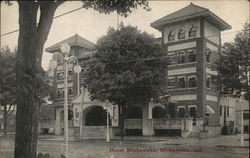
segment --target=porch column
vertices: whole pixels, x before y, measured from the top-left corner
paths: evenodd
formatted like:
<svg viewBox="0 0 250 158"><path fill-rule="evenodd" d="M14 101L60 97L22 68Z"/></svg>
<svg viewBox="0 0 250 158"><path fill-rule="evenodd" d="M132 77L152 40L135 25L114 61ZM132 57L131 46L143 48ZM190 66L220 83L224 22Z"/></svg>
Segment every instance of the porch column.
<svg viewBox="0 0 250 158"><path fill-rule="evenodd" d="M142 134L145 136L152 136L154 134L153 125L153 119L149 119L149 104L143 106L143 110L142 125Z"/></svg>

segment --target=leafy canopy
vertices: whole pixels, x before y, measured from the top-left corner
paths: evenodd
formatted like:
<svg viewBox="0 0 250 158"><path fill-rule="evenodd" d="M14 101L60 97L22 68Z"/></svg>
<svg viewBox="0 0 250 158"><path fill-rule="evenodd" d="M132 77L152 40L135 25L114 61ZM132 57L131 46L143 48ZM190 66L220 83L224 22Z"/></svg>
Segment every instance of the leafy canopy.
<svg viewBox="0 0 250 158"><path fill-rule="evenodd" d="M110 28L105 36L101 37L97 42L97 51L92 58L90 58L86 64L87 69L84 75L84 80L90 93L92 99L106 100L119 105L130 105L134 103L138 103L148 101L152 98L156 98L165 92L167 72L167 62L164 53L160 52L160 46L154 43L154 37L131 26L124 26L122 24L119 30L115 30L114 28Z"/></svg>
<svg viewBox="0 0 250 158"><path fill-rule="evenodd" d="M249 42L250 34L249 35L250 24L248 23L247 23L243 26L243 30L235 36L234 42L230 43L225 43L224 45L225 51L222 51L222 53L220 59L216 65L216 67L219 73L219 76L217 77L219 85L220 90L224 93L234 94L236 92L240 92L242 91L249 92L249 78L247 77L247 73L249 70L249 62L250 62L249 58L250 58L249 54L250 50L249 51L250 40ZM246 98L248 95L250 94L246 94Z"/></svg>
<svg viewBox="0 0 250 158"><path fill-rule="evenodd" d="M16 50L12 52L8 46L5 47L1 48L0 61L1 64L0 71L1 76L0 81L1 86L0 97L0 101L1 105L5 105L9 104L11 104L9 105L16 104L16 66L15 62L16 56Z"/></svg>

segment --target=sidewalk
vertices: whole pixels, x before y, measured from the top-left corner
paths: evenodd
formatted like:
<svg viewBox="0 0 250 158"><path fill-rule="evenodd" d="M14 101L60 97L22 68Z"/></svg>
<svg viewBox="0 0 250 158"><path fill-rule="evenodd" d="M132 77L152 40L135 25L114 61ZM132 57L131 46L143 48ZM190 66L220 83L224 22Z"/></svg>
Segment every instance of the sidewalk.
<svg viewBox="0 0 250 158"><path fill-rule="evenodd" d="M149 137L143 136L125 136L123 142L126 143L140 142L143 143L152 143L170 145L183 145L202 146L206 146L227 147L242 148L242 146L240 146L240 135L226 135L222 136L221 136L210 138L201 139L193 137L192 138L172 137L157 137L153 136ZM61 136L51 135L39 135L39 140L41 140L63 141L65 137ZM105 139L83 139L81 140L70 140L70 142L92 142L99 141L105 143ZM245 135L244 137L245 139L243 148L248 148L249 146L249 135ZM113 142L117 142L121 140L120 137L116 137L112 139L111 140L111 144L113 140Z"/></svg>

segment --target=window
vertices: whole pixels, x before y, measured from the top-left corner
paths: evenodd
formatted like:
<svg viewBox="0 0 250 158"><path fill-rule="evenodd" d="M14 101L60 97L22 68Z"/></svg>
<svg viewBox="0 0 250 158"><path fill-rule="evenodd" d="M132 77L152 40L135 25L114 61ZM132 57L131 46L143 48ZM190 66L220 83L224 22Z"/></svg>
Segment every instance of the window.
<svg viewBox="0 0 250 158"><path fill-rule="evenodd" d="M210 76L207 76L206 83L206 87L209 88L210 88L210 81L211 83L210 79L211 81Z"/></svg>
<svg viewBox="0 0 250 158"><path fill-rule="evenodd" d="M184 118L185 114L185 107L178 107L178 109L179 117Z"/></svg>
<svg viewBox="0 0 250 158"><path fill-rule="evenodd" d="M178 87L181 88L186 88L186 84L185 79L184 77L179 77L178 80Z"/></svg>
<svg viewBox="0 0 250 158"><path fill-rule="evenodd" d="M190 78L189 76L189 80L188 83L189 81L189 86L190 88L195 87L197 86L196 79L196 77L195 76L191 76Z"/></svg>
<svg viewBox="0 0 250 158"><path fill-rule="evenodd" d="M178 64L182 64L186 62L186 59L185 61L186 56L184 51L180 51L182 52L178 52Z"/></svg>
<svg viewBox="0 0 250 158"><path fill-rule="evenodd" d="M229 107L227 107L227 117L229 117Z"/></svg>
<svg viewBox="0 0 250 158"><path fill-rule="evenodd" d="M189 37L196 37L197 31L197 27L193 25L192 25L189 32Z"/></svg>
<svg viewBox="0 0 250 158"><path fill-rule="evenodd" d="M250 116L249 117L249 113L243 113L243 118L244 120L248 120Z"/></svg>
<svg viewBox="0 0 250 158"><path fill-rule="evenodd" d="M173 30L172 29L168 36L168 41L174 41L175 39L175 31Z"/></svg>
<svg viewBox="0 0 250 158"><path fill-rule="evenodd" d="M63 80L64 77L64 73L62 72L57 72L57 80Z"/></svg>
<svg viewBox="0 0 250 158"><path fill-rule="evenodd" d="M57 90L57 98L61 98L62 96L62 94L61 90Z"/></svg>
<svg viewBox="0 0 250 158"><path fill-rule="evenodd" d="M187 52L188 58L188 62L196 62L196 54L194 50L190 50Z"/></svg>
<svg viewBox="0 0 250 158"><path fill-rule="evenodd" d="M244 133L249 134L249 126L248 125L244 125Z"/></svg>
<svg viewBox="0 0 250 158"><path fill-rule="evenodd" d="M68 70L68 80L72 80L73 78L73 71L72 70Z"/></svg>
<svg viewBox="0 0 250 158"><path fill-rule="evenodd" d="M206 62L210 63L210 59L211 53L212 53L210 49L209 48L206 52Z"/></svg>
<svg viewBox="0 0 250 158"><path fill-rule="evenodd" d="M68 90L68 95L73 95L73 90L74 89L70 88Z"/></svg>
<svg viewBox="0 0 250 158"><path fill-rule="evenodd" d="M176 56L175 52L170 52L172 53L168 53L168 60L169 58L168 63L169 65L173 65L177 63L176 62L175 59L176 61Z"/></svg>
<svg viewBox="0 0 250 158"><path fill-rule="evenodd" d="M185 33L187 32L183 29L180 29L179 33L178 34L178 39L184 39L185 37Z"/></svg>
<svg viewBox="0 0 250 158"><path fill-rule="evenodd" d="M222 116L222 106L220 106L220 116Z"/></svg>
<svg viewBox="0 0 250 158"><path fill-rule="evenodd" d="M168 88L175 88L176 84L175 86L175 78L173 77L169 77L168 80Z"/></svg>
<svg viewBox="0 0 250 158"><path fill-rule="evenodd" d="M196 106L192 106L194 107L189 107L189 112L190 116L195 118L196 116L197 109Z"/></svg>

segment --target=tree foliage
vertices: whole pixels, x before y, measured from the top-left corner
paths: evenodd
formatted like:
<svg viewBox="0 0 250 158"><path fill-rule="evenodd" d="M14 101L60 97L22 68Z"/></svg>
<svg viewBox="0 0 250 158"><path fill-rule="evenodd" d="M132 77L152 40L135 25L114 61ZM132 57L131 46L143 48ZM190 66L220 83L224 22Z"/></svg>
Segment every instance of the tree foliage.
<svg viewBox="0 0 250 158"><path fill-rule="evenodd" d="M0 71L1 77L0 82L1 86L0 97L0 104L3 105L11 105L16 104L16 66L15 62L16 56L16 50L12 52L8 46L2 48L0 53L1 53L0 63L1 63Z"/></svg>
<svg viewBox="0 0 250 158"><path fill-rule="evenodd" d="M137 28L130 26L121 26L120 30L116 30L112 28L109 29L107 35L100 38L97 43L97 53L91 58L87 64L88 68L85 75L85 83L91 95L91 99L106 100L122 106L129 106L135 103L148 101L152 98L156 98L160 95L164 94L166 86L166 75L167 64L166 59L160 49L159 45L154 44L154 38L145 32L140 32Z"/></svg>
<svg viewBox="0 0 250 158"><path fill-rule="evenodd" d="M249 97L249 77L248 79L247 75L249 72L249 62L250 62L249 58L250 49L249 51L250 40L249 42L250 33L249 35L250 24L246 23L243 27L243 30L236 35L234 41L234 42L224 44L224 50L221 55L220 60L217 62L216 67L219 73L219 76L217 77L219 88L223 94L224 93L235 94L236 91L239 96L240 91L248 92L245 97Z"/></svg>

